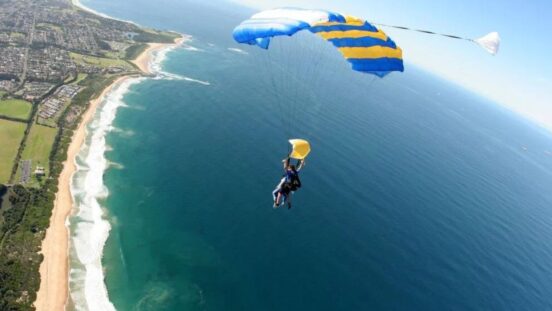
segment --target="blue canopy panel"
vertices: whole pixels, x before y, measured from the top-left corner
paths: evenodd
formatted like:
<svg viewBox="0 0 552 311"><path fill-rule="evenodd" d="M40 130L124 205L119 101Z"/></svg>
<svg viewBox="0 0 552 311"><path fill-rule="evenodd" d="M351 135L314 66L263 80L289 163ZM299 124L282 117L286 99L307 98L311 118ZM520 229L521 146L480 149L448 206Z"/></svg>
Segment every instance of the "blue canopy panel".
<svg viewBox="0 0 552 311"><path fill-rule="evenodd" d="M347 60L352 64L352 69L356 71L372 74L381 78L394 71L404 72L404 67L402 59L392 58L363 59L351 58Z"/></svg>
<svg viewBox="0 0 552 311"><path fill-rule="evenodd" d="M326 22L344 22L345 18L338 14L321 10L314 10L291 8L280 8L271 10L263 11L254 15L249 19L244 21L234 29L233 34L234 39L239 43L243 43L252 45L256 45L267 50L272 37L287 35L291 36L300 31L311 27L315 24Z"/></svg>
<svg viewBox="0 0 552 311"><path fill-rule="evenodd" d="M369 23L360 19L326 11L287 8L263 11L254 15L235 28L233 33L234 39L238 42L257 46L268 50L271 38L284 35L291 36L298 32L306 29L333 44L352 65L353 70L382 77L393 71L404 71L402 56L402 50L383 32Z"/></svg>
<svg viewBox="0 0 552 311"><path fill-rule="evenodd" d="M244 22L234 29L233 35L235 40L240 43L244 43L252 45L256 45L264 49L268 49L271 37L282 36L284 35L291 36L300 31L309 28L309 24L301 21L286 19L280 19L278 20L249 20Z"/></svg>

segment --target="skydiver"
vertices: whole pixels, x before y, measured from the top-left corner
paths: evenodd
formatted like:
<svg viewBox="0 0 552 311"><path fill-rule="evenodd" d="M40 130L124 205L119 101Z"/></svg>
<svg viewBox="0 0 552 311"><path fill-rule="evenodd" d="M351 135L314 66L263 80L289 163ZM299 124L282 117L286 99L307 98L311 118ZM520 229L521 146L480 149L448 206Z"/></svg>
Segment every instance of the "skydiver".
<svg viewBox="0 0 552 311"><path fill-rule="evenodd" d="M301 182L299 178L299 171L304 167L305 161L303 160L298 160L296 165L290 164L290 159L289 155L286 159L282 160L284 168L284 173L283 177L280 182L276 188L273 192L274 208L277 208L280 204L282 196L284 199L283 203L288 205L288 209L291 209L291 197L293 192L297 190L301 187Z"/></svg>

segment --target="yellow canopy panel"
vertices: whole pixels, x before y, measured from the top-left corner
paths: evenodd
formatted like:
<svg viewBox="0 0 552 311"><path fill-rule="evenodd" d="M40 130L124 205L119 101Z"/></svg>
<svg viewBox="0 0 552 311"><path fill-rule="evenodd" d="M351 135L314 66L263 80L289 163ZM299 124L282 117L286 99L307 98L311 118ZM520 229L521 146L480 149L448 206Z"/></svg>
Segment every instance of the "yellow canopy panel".
<svg viewBox="0 0 552 311"><path fill-rule="evenodd" d="M306 158L310 152L311 150L309 142L305 140L301 139L290 139L289 142L292 146L292 151L290 155L290 157L296 159L301 160Z"/></svg>

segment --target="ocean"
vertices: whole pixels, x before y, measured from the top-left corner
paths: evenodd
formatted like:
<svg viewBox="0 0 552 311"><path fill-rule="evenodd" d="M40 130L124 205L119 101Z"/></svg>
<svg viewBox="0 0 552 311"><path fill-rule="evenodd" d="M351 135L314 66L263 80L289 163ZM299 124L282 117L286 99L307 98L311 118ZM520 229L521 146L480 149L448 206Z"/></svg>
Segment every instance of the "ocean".
<svg viewBox="0 0 552 311"><path fill-rule="evenodd" d="M70 309L80 310L552 310L552 134L492 102L407 63L406 72L378 79L352 73L332 50L317 51L320 46L305 36L274 43L273 56L233 43L230 30L252 12L225 2L118 0L86 0L82 4L108 15L150 27L174 30L194 36L192 41L156 57L157 78L130 80L113 91L91 122L85 147L78 158L79 169L72 184L78 210L70 220L71 236ZM281 161L288 151L287 138L308 138L313 150L301 175L303 187L293 195L293 209L273 209L271 192L282 174Z"/></svg>

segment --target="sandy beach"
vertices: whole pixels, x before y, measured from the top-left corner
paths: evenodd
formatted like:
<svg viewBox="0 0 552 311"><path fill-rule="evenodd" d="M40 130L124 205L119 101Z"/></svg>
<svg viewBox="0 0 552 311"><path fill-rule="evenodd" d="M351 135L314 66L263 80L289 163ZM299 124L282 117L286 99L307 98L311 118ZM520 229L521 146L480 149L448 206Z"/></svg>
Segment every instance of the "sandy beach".
<svg viewBox="0 0 552 311"><path fill-rule="evenodd" d="M73 209L73 200L70 188L72 177L77 168L75 162L87 134L86 127L94 115L98 107L113 88L132 76L125 76L119 78L106 88L98 98L91 101L73 137L67 153L67 159L58 181L58 192L55 200L49 227L46 232L46 236L42 243L41 252L45 258L40 267L41 282L35 305L37 311L57 311L64 310L68 297L68 278L69 260L68 256L69 244L69 232L66 222ZM150 66L154 52L181 44L187 38L183 37L178 39L172 44L151 43L148 48L133 62L145 73L151 75Z"/></svg>
<svg viewBox="0 0 552 311"><path fill-rule="evenodd" d="M155 52L179 45L186 41L188 38L184 36L175 40L173 44L159 43L149 43L145 51L139 55L136 59L132 61L142 72L149 74L153 74L153 73L150 67L152 57Z"/></svg>
<svg viewBox="0 0 552 311"><path fill-rule="evenodd" d="M70 215L73 207L73 201L70 189L71 181L73 175L77 168L75 162L77 156L86 137L86 127L95 114L96 110L108 93L116 86L132 76L126 76L116 79L114 83L107 87L97 99L90 101L90 105L84 114L82 120L74 134L67 153L67 159L58 181L58 192L55 200L49 227L46 232L46 236L42 243L41 253L45 256L40 268L41 282L35 305L38 311L54 311L64 310L68 295L68 253L69 233L66 224L67 217Z"/></svg>
<svg viewBox="0 0 552 311"><path fill-rule="evenodd" d="M58 191L55 200L49 227L46 232L46 236L42 243L41 253L45 256L40 268L41 283L37 298L34 304L37 311L60 311L65 309L69 294L68 282L69 278L68 272L69 266L69 230L67 226L67 220L73 210L73 198L71 192L71 183L73 175L77 169L76 164L76 158L87 136L86 127L94 116L98 107L113 88L132 76L125 76L119 78L102 92L98 99L92 100L79 125L75 132L67 153L67 158L58 180ZM133 62L146 74L152 74L150 64L155 52L178 45L185 41L188 37L181 37L172 44L150 43L147 49ZM80 5L79 0L74 0L73 4L98 15L98 13Z"/></svg>

